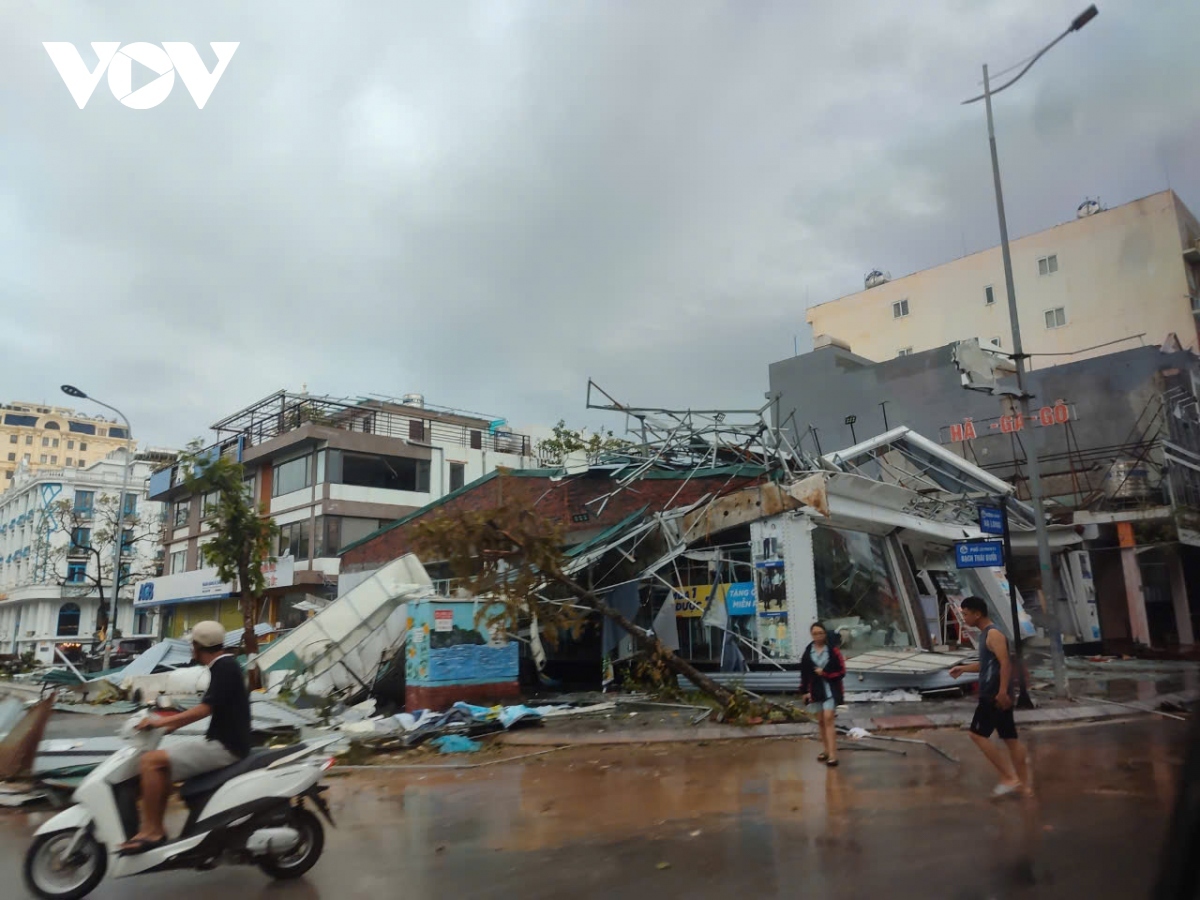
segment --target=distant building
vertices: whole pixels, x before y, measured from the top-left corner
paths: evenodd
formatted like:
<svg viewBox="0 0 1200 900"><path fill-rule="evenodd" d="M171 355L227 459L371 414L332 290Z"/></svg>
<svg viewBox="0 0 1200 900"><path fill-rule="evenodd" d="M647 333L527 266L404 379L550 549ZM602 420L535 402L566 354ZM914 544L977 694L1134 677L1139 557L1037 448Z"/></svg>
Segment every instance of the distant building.
<svg viewBox="0 0 1200 900"><path fill-rule="evenodd" d="M82 468L104 459L112 451L125 447L129 437L123 426L103 418L82 415L70 409L37 404L13 403L0 405L0 491L13 479L19 466L24 463L28 470L71 468Z"/></svg>
<svg viewBox="0 0 1200 900"><path fill-rule="evenodd" d="M1105 211L1086 202L1072 221L1011 241L1013 271L1024 352L1038 355L1030 362L1035 370L1145 344L1158 345L1174 332L1184 349L1197 349L1196 315L1200 312L1200 223L1170 189ZM866 289L810 308L806 316L818 347L831 337L865 359L878 362L973 338L1011 352L1012 339L1001 251L999 246L894 280L878 271L868 276Z"/></svg>
<svg viewBox="0 0 1200 900"><path fill-rule="evenodd" d="M336 596L340 549L502 467L521 468L531 464L531 439L508 429L504 419L427 405L420 394L398 398L336 399L280 391L213 425L217 440L209 449L238 459L245 467L248 487L282 528L266 606L259 612L258 621L294 625L305 619L304 604ZM161 617L155 627L163 636L178 636L200 619L216 618L231 629L243 625L235 585L220 585L214 569L203 564L202 547L213 536L202 515L207 498L188 496L176 465L151 477L150 498L169 504L168 526L164 539L165 575L139 591L138 608Z"/></svg>
<svg viewBox="0 0 1200 900"><path fill-rule="evenodd" d="M75 467L20 468L0 497L0 654L20 654L32 650L41 663L53 662L55 645L66 643L89 645L95 632L100 600L92 579L112 576L108 554L116 550L112 544L100 548L105 576L98 576L95 556L75 550L90 547L107 525L102 521L105 500L112 500L112 511L121 492L126 450L120 449L82 469ZM147 619L133 615L133 581L157 570L160 561L158 535L163 506L147 500L147 481L152 471L174 456L167 451L151 451L134 456L125 508L129 548L123 557L124 574L120 600L110 624L126 637L147 632ZM64 500L71 505L70 523L79 523L75 533L67 533L53 507ZM112 580L102 581L111 612Z"/></svg>

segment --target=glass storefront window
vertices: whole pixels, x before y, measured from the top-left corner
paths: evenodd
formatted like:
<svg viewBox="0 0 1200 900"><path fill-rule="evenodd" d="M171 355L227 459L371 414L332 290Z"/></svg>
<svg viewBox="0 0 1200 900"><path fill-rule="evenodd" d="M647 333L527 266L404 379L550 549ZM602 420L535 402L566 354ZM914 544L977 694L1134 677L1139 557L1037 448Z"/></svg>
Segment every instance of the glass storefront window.
<svg viewBox="0 0 1200 900"><path fill-rule="evenodd" d="M898 588L894 582L886 559L883 539L869 534L819 527L813 532L813 544L818 616L828 629L839 634L843 653L850 656L876 649L913 647L916 643L912 638Z"/></svg>

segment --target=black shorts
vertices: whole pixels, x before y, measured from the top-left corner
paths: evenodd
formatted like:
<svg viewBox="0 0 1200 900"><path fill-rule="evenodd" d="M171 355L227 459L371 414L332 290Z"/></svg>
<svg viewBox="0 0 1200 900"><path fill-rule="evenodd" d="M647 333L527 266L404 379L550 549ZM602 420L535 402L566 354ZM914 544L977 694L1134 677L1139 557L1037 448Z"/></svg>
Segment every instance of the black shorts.
<svg viewBox="0 0 1200 900"><path fill-rule="evenodd" d="M1003 740L1017 740L1017 733L1013 712L1013 708L1001 709L990 699L981 699L975 712L970 728L971 732L985 738L989 738L994 732Z"/></svg>

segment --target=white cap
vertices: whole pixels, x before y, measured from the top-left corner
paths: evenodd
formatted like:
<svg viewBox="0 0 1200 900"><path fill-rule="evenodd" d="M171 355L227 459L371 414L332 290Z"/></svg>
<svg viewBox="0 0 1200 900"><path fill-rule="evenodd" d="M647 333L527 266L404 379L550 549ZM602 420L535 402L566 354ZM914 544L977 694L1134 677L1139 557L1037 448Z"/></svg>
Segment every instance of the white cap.
<svg viewBox="0 0 1200 900"><path fill-rule="evenodd" d="M207 649L218 649L223 647L226 637L226 629L217 621L202 621L193 626L190 633L192 642L202 648Z"/></svg>

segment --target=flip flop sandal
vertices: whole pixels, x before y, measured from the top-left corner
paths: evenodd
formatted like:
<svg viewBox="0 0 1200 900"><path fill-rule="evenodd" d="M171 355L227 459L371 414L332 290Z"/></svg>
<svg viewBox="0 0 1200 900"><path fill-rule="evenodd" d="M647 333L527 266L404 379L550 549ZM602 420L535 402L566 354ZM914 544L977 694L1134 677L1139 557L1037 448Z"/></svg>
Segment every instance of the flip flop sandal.
<svg viewBox="0 0 1200 900"><path fill-rule="evenodd" d="M168 839L165 837L157 839L138 839L130 842L124 847L119 850L119 855L124 856L129 856L140 855L163 846L168 843Z"/></svg>
<svg viewBox="0 0 1200 900"><path fill-rule="evenodd" d="M826 763L829 758L827 753L823 752L818 755L817 759L819 762Z"/></svg>
<svg viewBox="0 0 1200 900"><path fill-rule="evenodd" d="M839 761L836 759L830 759L825 762L828 767L836 767L839 765Z"/></svg>

